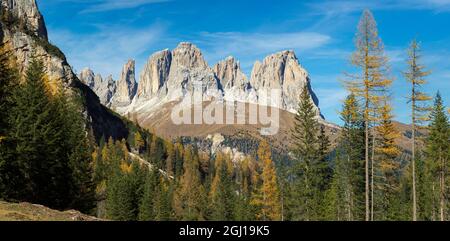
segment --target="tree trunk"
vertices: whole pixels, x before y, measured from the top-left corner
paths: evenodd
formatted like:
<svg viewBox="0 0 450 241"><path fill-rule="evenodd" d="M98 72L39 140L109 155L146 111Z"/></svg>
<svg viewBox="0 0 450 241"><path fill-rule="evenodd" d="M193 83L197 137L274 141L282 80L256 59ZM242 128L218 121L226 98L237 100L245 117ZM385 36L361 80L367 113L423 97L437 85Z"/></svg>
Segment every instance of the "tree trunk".
<svg viewBox="0 0 450 241"><path fill-rule="evenodd" d="M375 147L375 133L372 133L372 149L371 166L371 221L374 221L374 165Z"/></svg>
<svg viewBox="0 0 450 241"><path fill-rule="evenodd" d="M417 209L416 190L416 183L415 162L415 121L416 123L415 116L415 88L413 83L412 96L412 157L411 161L412 169L412 185L413 205L413 221L417 221Z"/></svg>
<svg viewBox="0 0 450 241"><path fill-rule="evenodd" d="M442 150L440 150L440 163L441 167L440 174L440 221L444 221L445 218L444 217L445 198L444 194L445 190L445 186L444 171L445 165L444 161L442 157Z"/></svg>

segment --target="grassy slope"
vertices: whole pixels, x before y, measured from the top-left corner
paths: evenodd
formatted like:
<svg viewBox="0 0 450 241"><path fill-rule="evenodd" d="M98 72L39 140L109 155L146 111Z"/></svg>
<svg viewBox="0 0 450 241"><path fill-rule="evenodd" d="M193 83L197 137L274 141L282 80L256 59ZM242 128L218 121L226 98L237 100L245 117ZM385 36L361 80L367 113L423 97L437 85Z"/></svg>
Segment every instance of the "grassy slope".
<svg viewBox="0 0 450 241"><path fill-rule="evenodd" d="M11 203L0 201L0 221L95 221L100 219L79 213L81 212L71 210L62 212L50 209L41 205L32 204L28 203Z"/></svg>

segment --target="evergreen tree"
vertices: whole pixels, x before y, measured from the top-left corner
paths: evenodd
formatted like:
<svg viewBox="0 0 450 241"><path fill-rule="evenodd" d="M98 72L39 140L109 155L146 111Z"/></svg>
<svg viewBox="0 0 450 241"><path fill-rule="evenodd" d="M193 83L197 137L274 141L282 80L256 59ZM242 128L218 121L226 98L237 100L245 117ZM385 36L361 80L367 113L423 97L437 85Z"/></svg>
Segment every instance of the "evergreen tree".
<svg viewBox="0 0 450 241"><path fill-rule="evenodd" d="M11 122L11 137L15 143L15 160L10 160L11 164L9 168L14 169L17 174L10 182L14 189L10 194L11 199L23 200L44 205L55 208L66 208L70 200L70 180L71 172L64 147L61 143L64 143L63 126L58 117L59 110L46 87L45 81L47 81L42 63L36 59L32 59L26 74L24 84L19 87L14 95L14 100L15 104L11 110L12 115Z"/></svg>
<svg viewBox="0 0 450 241"><path fill-rule="evenodd" d="M322 210L321 210L324 192L327 188L328 182L327 178L330 174L327 161L325 155L328 143L324 133L320 134L320 125L316 118L316 113L307 87L305 86L300 96L299 108L295 117L295 125L292 131L293 149L293 153L295 157L294 172L295 178L293 202L293 218L303 220L316 220L321 218Z"/></svg>
<svg viewBox="0 0 450 241"><path fill-rule="evenodd" d="M343 109L340 114L342 122L344 123L339 141L340 156L336 156L335 172L334 177L343 179L340 183L342 190L345 195L342 197L345 199L339 201L345 208L343 220L364 220L364 206L360 206L364 201L364 155L365 151L364 142L364 124L363 117L361 114L361 109L354 94L350 94L345 100Z"/></svg>
<svg viewBox="0 0 450 241"><path fill-rule="evenodd" d="M436 189L438 204L439 216L439 220L444 221L448 219L447 207L448 199L448 184L446 180L449 169L448 165L450 144L450 126L448 118L445 112L445 107L443 103L441 95L438 93L435 99L435 103L431 115L431 121L429 127L429 136L426 142L426 146L427 160L430 164L431 173L434 178L433 183L437 184L427 188Z"/></svg>
<svg viewBox="0 0 450 241"><path fill-rule="evenodd" d="M10 128L11 128L9 121L11 112L9 110L13 107L14 103L12 94L18 83L17 75L12 63L12 57L10 51L10 47L6 44L1 44L0 47L0 121L0 198L8 198L11 192L15 192L16 187L12 186L14 180L17 176L19 171L10 160L14 157L13 140L8 137Z"/></svg>
<svg viewBox="0 0 450 241"><path fill-rule="evenodd" d="M161 195L157 191L159 183L159 173L157 169L153 167L153 170L149 172L146 178L145 184L143 188L143 196L140 201L139 212L139 220L144 221L148 221L155 220L156 216L157 216L156 211L156 206L155 199L156 195Z"/></svg>

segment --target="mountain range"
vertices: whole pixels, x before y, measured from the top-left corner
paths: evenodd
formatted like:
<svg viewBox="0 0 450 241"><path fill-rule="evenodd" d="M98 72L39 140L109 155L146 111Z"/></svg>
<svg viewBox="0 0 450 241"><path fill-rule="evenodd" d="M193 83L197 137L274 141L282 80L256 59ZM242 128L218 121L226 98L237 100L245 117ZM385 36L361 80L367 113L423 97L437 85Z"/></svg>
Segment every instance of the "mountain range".
<svg viewBox="0 0 450 241"><path fill-rule="evenodd" d="M293 125L300 92L304 86L308 88L319 122L324 125L332 141L336 139L340 127L326 121L320 112L319 101L311 86L312 81L308 73L300 64L294 51L288 50L272 54L260 61L256 61L249 77L242 71L239 61L231 56L211 66L206 61L200 49L192 43L182 42L174 50L165 49L151 55L139 74L136 73L136 64L134 60L127 61L123 67L119 78L116 82L111 75L104 77L87 68L76 74L69 64L64 54L55 46L49 43L45 22L34 0L2 0L1 8L10 11L19 21L15 26L0 26L0 38L12 45L17 59L19 72L24 73L32 56L40 58L44 63L51 83L62 85L67 92L82 98L85 108L83 113L97 140L110 137L116 139L127 138L131 120L143 127L153 131L160 136L170 139L180 137L195 138L197 143L208 139L210 147L216 140L222 140L216 145L222 145L226 148L243 150L243 143L254 143L254 139L262 139L259 131L263 126L259 124L255 125L236 124L230 125L221 124L175 125L170 118L173 108L188 97L193 97L195 85L201 83L201 95L205 104L228 102L243 103L247 106L269 105L280 110L279 131L277 135L267 137L281 153L286 151L289 144L290 132ZM274 102L264 94L273 89L280 89L280 101ZM403 134L399 143L407 143L408 136ZM239 113L248 116L249 112Z"/></svg>

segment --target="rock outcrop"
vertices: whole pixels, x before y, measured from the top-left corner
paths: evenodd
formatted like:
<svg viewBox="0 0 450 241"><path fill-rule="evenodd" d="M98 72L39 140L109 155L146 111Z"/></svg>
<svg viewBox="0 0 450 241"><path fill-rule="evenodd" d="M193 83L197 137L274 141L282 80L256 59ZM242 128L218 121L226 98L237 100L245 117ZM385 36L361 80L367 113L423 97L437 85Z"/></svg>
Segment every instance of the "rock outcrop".
<svg viewBox="0 0 450 241"><path fill-rule="evenodd" d="M143 115L147 115L157 110L160 106L172 102L185 100L196 92L200 94L201 100L206 101L222 100L249 103L270 106L295 113L297 108L301 91L305 86L311 92L311 98L315 105L318 118L322 118L318 105L318 100L311 88L309 76L306 70L300 66L299 62L293 51L284 51L270 55L261 62L256 61L249 79L243 72L238 61L234 57L229 57L215 64L213 68L209 67L201 52L195 45L183 41L172 51L167 49L154 53L148 60L140 74L140 80L135 99L132 89L135 85L133 76L134 62L129 62L124 68L121 79L117 84L117 90L110 107L124 115L133 112ZM272 90L278 90L278 96L272 96Z"/></svg>
<svg viewBox="0 0 450 241"><path fill-rule="evenodd" d="M120 79L116 84L116 92L112 100L112 105L119 107L126 106L130 104L136 94L137 90L137 83L135 77L135 60L129 60L123 67Z"/></svg>
<svg viewBox="0 0 450 241"><path fill-rule="evenodd" d="M78 76L81 82L82 82L92 89L99 98L101 103L106 106L109 106L112 98L116 91L116 84L111 75L104 80L100 74L95 74L90 68L84 68Z"/></svg>
<svg viewBox="0 0 450 241"><path fill-rule="evenodd" d="M246 75L242 72L239 61L236 61L235 58L230 56L216 64L213 69L215 74L220 81L223 88L224 95L224 99L229 101L250 102L256 102L257 98L256 93L252 87Z"/></svg>
<svg viewBox="0 0 450 241"><path fill-rule="evenodd" d="M220 83L212 70L205 61L201 52L195 45L186 42L182 42L172 51L172 62L167 83L169 100L177 100L193 93L195 89L202 92L203 100L215 98L220 98L222 94Z"/></svg>
<svg viewBox="0 0 450 241"><path fill-rule="evenodd" d="M297 108L301 91L304 87L308 88L311 94L312 101L315 103L317 114L320 115L320 111L318 107L318 100L311 88L309 76L306 70L300 66L298 59L293 51L285 51L273 54L265 58L262 63L258 61L255 63L251 75L250 84L256 91L259 98L263 98L263 93L271 90L276 89L281 91L281 102L273 106L295 113ZM258 100L265 103L267 100Z"/></svg>
<svg viewBox="0 0 450 241"><path fill-rule="evenodd" d="M2 0L1 4L1 8L6 10L7 12L11 14L20 21L24 21L21 25L26 26L27 30L31 31L36 35L41 38L47 39L47 31L43 16L41 14L38 9L37 5L36 0Z"/></svg>
<svg viewBox="0 0 450 241"><path fill-rule="evenodd" d="M68 63L63 53L55 46L48 42L47 32L44 20L39 10L35 0L1 0L1 11L3 16L10 20L0 22L0 41L13 49L12 53L16 59L17 67L19 74L23 75L28 67L32 56L42 61L51 84L62 87L70 96L83 98L83 117L85 118L89 128L93 130L93 133L97 140L111 137L115 139L127 138L128 132L127 126L122 119L113 114L105 107L101 105L99 99L93 91L79 80Z"/></svg>
<svg viewBox="0 0 450 241"><path fill-rule="evenodd" d="M78 77L80 80L81 81L89 87L94 90L97 84L95 78L96 77L94 73L91 69L87 68L86 68L82 70L78 76Z"/></svg>
<svg viewBox="0 0 450 241"><path fill-rule="evenodd" d="M153 54L145 65L140 75L140 79L138 89L137 97L147 99L157 95L166 95L168 91L167 86L172 59L172 53L167 49Z"/></svg>

